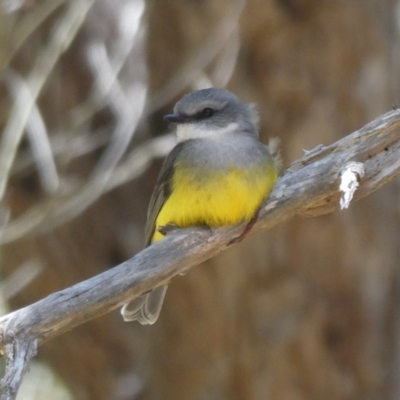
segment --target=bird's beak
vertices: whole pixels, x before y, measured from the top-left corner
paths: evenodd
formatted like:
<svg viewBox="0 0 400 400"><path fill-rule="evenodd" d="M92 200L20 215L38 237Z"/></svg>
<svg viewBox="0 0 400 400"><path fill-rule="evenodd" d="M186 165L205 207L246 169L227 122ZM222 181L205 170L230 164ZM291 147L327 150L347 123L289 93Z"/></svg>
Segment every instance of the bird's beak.
<svg viewBox="0 0 400 400"><path fill-rule="evenodd" d="M189 121L188 117L180 115L174 114L168 114L163 117L164 119L165 120L170 122L179 124L180 123L184 123Z"/></svg>

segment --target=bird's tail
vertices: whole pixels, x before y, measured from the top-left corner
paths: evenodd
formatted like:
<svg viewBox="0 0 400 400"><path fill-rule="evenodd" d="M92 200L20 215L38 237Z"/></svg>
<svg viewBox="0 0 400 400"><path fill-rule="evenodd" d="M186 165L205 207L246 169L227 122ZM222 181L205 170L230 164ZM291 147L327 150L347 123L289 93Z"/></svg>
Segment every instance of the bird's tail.
<svg viewBox="0 0 400 400"><path fill-rule="evenodd" d="M167 289L167 286L160 286L151 292L138 298L132 300L131 302L124 304L121 310L121 314L126 322L136 320L143 325L150 324L154 324L158 318L160 313Z"/></svg>

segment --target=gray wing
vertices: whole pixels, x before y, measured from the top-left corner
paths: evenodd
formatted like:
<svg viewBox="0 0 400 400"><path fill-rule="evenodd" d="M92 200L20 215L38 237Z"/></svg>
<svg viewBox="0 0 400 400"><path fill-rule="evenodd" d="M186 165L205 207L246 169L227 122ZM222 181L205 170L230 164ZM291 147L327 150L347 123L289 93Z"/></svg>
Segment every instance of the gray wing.
<svg viewBox="0 0 400 400"><path fill-rule="evenodd" d="M175 161L182 149L183 143L180 143L173 149L165 161L161 171L150 201L149 206L145 231L145 247L149 246L154 233L156 220L159 213L163 205L168 198L171 192L171 181ZM167 290L167 286L160 286L149 293L138 298L133 299L130 303L127 303L122 307L121 312L125 321L132 321L136 320L142 324L154 324L158 318L165 296Z"/></svg>
<svg viewBox="0 0 400 400"><path fill-rule="evenodd" d="M149 246L155 229L155 223L159 213L164 203L168 198L171 192L171 180L173 173L175 161L182 149L184 143L179 143L170 153L164 163L161 170L154 190L150 200L145 231L145 247Z"/></svg>

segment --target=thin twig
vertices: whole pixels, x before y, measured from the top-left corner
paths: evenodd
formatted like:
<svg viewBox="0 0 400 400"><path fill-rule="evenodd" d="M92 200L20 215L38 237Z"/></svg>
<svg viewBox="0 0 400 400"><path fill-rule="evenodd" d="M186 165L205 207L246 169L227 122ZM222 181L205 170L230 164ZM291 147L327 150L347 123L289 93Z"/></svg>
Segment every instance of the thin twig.
<svg viewBox="0 0 400 400"><path fill-rule="evenodd" d="M30 98L32 103L32 110L28 118L26 126L27 135L32 149L33 156L41 181L43 187L46 192L51 193L55 192L59 185L59 179L51 145L46 127L40 111L35 102L32 98L29 87L19 74L14 71L8 70L5 75L5 82L16 103L21 104L26 99Z"/></svg>
<svg viewBox="0 0 400 400"><path fill-rule="evenodd" d="M237 25L237 29L234 31L232 33L226 47L222 52L214 69L211 74L211 81L213 82L213 86L218 87L224 87L228 84L235 70L240 48L240 44L239 25Z"/></svg>
<svg viewBox="0 0 400 400"><path fill-rule="evenodd" d="M53 12L65 2L65 0L46 0L48 1L39 2L30 12L26 14L18 24L14 26L11 41L7 48L8 52L5 52L5 56L0 59L0 75L2 75L3 71L9 64L13 57L32 34Z"/></svg>
<svg viewBox="0 0 400 400"><path fill-rule="evenodd" d="M141 33L143 22L142 18L145 8L145 3L141 1L124 4L119 12L119 33L117 36L118 40L113 43L113 48L109 57L105 43L100 41L93 41L87 45L87 60L95 79L93 87L86 101L79 105L70 112L71 129L76 129L90 119L97 111L106 106L109 101L108 96L114 85L118 83L118 76L126 63L137 41L136 36ZM106 71L103 67L103 62L108 63Z"/></svg>
<svg viewBox="0 0 400 400"><path fill-rule="evenodd" d="M137 82L131 85L131 88L123 90L116 77L116 72L113 70L112 63L109 59L104 46L99 46L97 54L97 67L93 69L96 71L99 90L104 86L99 83L105 81L106 88L104 90L108 92L104 95L117 117L117 125L112 134L112 139L104 155L97 165L93 173L93 178L100 179L104 182L111 176L113 170L124 153L134 133L142 115L146 99L147 87L144 82ZM107 83L110 81L114 83L109 87ZM97 183L96 187L104 186ZM101 195L101 189L98 194Z"/></svg>
<svg viewBox="0 0 400 400"><path fill-rule="evenodd" d="M8 121L2 136L0 147L0 200L3 198L6 188L11 168L15 158L18 147L23 135L24 130L37 98L43 88L53 69L64 51L68 48L85 19L87 13L93 4L95 0L88 0L84 1L72 1L64 17L56 27L49 43L37 56L35 64L26 81L30 89L30 95L26 98L19 97L17 102L15 102Z"/></svg>
<svg viewBox="0 0 400 400"><path fill-rule="evenodd" d="M7 301L11 298L19 293L35 279L36 279L39 274L43 272L43 265L39 260L31 259L26 261L21 265L14 269L12 273L1 281L0 286L0 290L3 301Z"/></svg>
<svg viewBox="0 0 400 400"><path fill-rule="evenodd" d="M93 131L82 130L77 132L65 131L55 133L49 138L52 151L53 157L59 160L61 164L65 164L71 161L106 145L109 140L109 132L110 128L106 126ZM12 168L12 173L21 173L26 171L33 167L33 161L31 156L27 151L20 153Z"/></svg>

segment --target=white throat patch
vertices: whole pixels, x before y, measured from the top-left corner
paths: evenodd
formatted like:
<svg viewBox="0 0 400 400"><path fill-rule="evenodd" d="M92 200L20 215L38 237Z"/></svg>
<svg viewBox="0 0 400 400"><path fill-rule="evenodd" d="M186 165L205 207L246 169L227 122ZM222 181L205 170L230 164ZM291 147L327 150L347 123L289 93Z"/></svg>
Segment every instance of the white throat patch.
<svg viewBox="0 0 400 400"><path fill-rule="evenodd" d="M225 137L233 132L238 129L238 124L235 122L233 122L222 128L206 128L202 127L195 123L191 123L181 124L177 125L176 133L178 142L182 142L186 140L199 138L217 140Z"/></svg>

